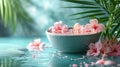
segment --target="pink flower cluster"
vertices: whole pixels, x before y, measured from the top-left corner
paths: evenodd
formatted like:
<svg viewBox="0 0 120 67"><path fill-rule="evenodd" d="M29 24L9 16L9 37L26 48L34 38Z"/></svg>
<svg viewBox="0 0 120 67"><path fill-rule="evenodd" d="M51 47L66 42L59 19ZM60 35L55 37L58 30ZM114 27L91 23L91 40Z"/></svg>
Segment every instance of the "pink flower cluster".
<svg viewBox="0 0 120 67"><path fill-rule="evenodd" d="M102 42L91 43L89 46L89 50L87 51L87 55L90 56L97 56L101 54L105 54L109 56L120 56L120 43L116 41L111 40L107 41L108 40L103 39Z"/></svg>
<svg viewBox="0 0 120 67"><path fill-rule="evenodd" d="M43 41L42 44L40 39L35 39L34 41L29 43L27 47L28 50L31 51L42 51L44 46L45 46L45 43Z"/></svg>
<svg viewBox="0 0 120 67"><path fill-rule="evenodd" d="M63 25L62 22L63 21L60 21L53 24L55 25L49 28L49 32L53 33L57 33L62 34L60 33L74 34L81 34L82 35L87 34L91 34L100 32L104 30L104 25L102 24L98 24L98 20L97 19L93 19L89 21L91 22L85 25L80 25L79 23L75 23L75 24L72 29L68 29L70 28L66 25Z"/></svg>

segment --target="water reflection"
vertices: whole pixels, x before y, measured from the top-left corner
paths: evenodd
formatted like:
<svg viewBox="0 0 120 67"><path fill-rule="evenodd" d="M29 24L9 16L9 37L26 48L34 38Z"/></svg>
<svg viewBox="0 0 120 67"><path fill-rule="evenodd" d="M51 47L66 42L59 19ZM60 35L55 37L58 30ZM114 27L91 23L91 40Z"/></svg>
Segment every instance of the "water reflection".
<svg viewBox="0 0 120 67"><path fill-rule="evenodd" d="M52 48L46 48L44 51L36 53L26 52L26 54L22 56L16 57L0 57L0 65L1 65L0 67L120 67L120 57L105 57L106 60L111 60L115 62L115 64L113 65L99 65L95 64L97 60L101 59L101 56L97 57L88 57L84 55L86 54L68 54L66 53L54 52L57 51Z"/></svg>
<svg viewBox="0 0 120 67"><path fill-rule="evenodd" d="M59 53L55 53L54 52L53 57L48 67L120 67L120 60L119 62L120 57L105 57L106 60L111 60L115 62L115 64L113 65L100 65L96 64L96 61L100 59L102 57L98 56L100 57L88 57L82 54L71 54Z"/></svg>

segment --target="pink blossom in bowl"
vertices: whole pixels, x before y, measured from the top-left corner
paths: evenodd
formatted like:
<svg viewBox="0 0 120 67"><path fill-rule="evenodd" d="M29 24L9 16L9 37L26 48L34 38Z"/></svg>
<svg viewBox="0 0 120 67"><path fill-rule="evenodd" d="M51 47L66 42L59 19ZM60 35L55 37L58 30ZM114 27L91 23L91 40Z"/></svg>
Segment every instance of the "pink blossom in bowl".
<svg viewBox="0 0 120 67"><path fill-rule="evenodd" d="M98 20L96 19L92 19L91 21L90 19L90 24L89 25L91 26L87 26L91 29L92 28L94 32L99 32L103 30L104 30L104 25L102 24L98 24Z"/></svg>
<svg viewBox="0 0 120 67"><path fill-rule="evenodd" d="M67 25L63 25L62 21L58 21L60 22L56 22L53 24L55 25L49 28L49 32L54 33L59 33L57 34L64 33L68 32L68 26Z"/></svg>
<svg viewBox="0 0 120 67"><path fill-rule="evenodd" d="M56 21L52 27L50 27L48 31L51 33L62 34L70 34L68 33L73 34L77 35L75 34L80 35L93 34L101 32L104 30L104 25L103 24L99 24L97 19L93 19L89 21L91 22L85 25L82 25L78 23L75 23L73 26L73 28L70 28L66 25L62 23L62 21L57 22ZM72 29L72 33L71 31ZM70 30L70 31L69 32L69 30Z"/></svg>

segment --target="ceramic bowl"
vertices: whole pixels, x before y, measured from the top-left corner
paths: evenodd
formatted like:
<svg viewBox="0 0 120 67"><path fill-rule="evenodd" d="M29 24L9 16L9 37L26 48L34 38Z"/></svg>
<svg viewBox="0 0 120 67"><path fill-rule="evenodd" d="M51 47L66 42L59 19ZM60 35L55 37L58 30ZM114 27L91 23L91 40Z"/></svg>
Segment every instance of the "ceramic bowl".
<svg viewBox="0 0 120 67"><path fill-rule="evenodd" d="M48 31L46 31L46 34L49 41L53 46L56 50L57 48L57 51L67 53L75 53L87 51L88 47L88 46L90 43L94 43L98 41L100 37L101 32L99 33L92 34L82 35L68 34L59 34L51 33Z"/></svg>

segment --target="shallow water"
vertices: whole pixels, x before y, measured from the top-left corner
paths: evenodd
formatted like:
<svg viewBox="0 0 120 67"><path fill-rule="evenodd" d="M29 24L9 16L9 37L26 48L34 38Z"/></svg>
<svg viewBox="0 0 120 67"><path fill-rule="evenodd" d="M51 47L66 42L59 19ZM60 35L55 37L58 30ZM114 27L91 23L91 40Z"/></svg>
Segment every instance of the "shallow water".
<svg viewBox="0 0 120 67"><path fill-rule="evenodd" d="M94 63L102 57L98 56L100 57L88 57L83 54L69 54L56 52L56 50L52 47L51 46L47 40L46 37L40 37L42 41L46 42L46 44L48 47L49 48L45 48L43 51L39 52L30 52L25 49L25 48L29 42L33 40L35 38L0 38L0 67L74 67L72 66L77 67L85 67L85 64L88 64L89 66L90 67L120 67L120 57L106 57L105 59L114 61L115 63L116 64L107 66L103 65L97 65L92 63ZM76 65L78 66L75 66Z"/></svg>

